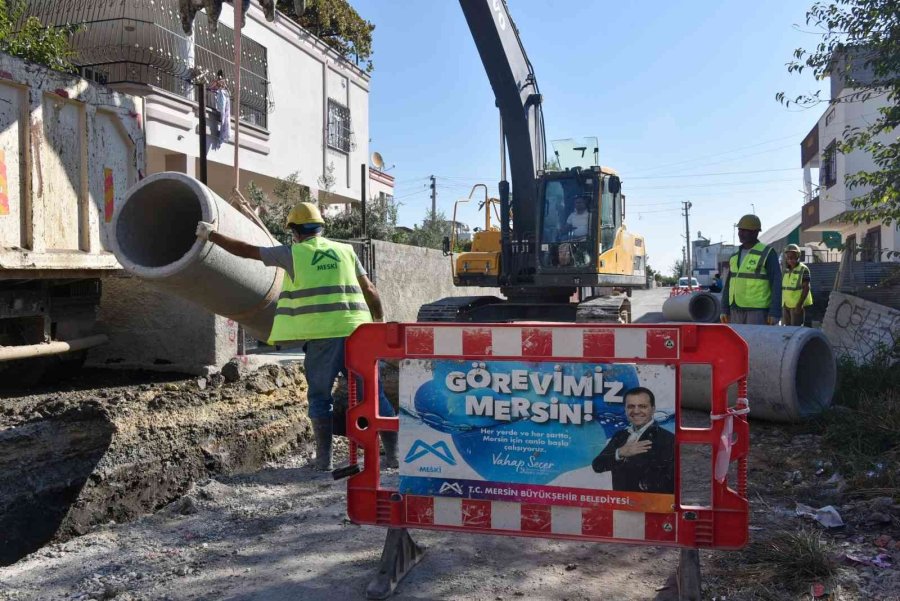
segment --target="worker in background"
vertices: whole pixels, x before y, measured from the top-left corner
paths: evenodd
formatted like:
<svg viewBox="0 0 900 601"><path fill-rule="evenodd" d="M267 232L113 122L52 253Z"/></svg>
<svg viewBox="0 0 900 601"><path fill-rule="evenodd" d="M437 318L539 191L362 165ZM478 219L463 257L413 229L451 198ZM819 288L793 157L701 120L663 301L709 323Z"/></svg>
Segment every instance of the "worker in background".
<svg viewBox="0 0 900 601"><path fill-rule="evenodd" d="M776 325L781 317L781 274L777 253L770 247L758 241L758 236L761 230L761 223L757 215L747 214L738 221L738 236L741 244L736 253L731 256L729 264L729 272L723 289L721 322L737 324Z"/></svg>
<svg viewBox="0 0 900 601"><path fill-rule="evenodd" d="M709 287L709 291L714 293L718 293L722 292L722 286L723 286L721 277L719 273L715 273L713 280Z"/></svg>
<svg viewBox="0 0 900 601"><path fill-rule="evenodd" d="M810 272L808 267L799 261L800 255L800 248L795 244L790 244L785 248L784 255L786 269L783 273L782 282L782 299L783 303L782 324L788 326L803 326L805 321L805 307L813 303L810 287Z"/></svg>
<svg viewBox="0 0 900 601"><path fill-rule="evenodd" d="M324 238L324 221L316 204L301 202L293 207L287 218L287 226L292 232L294 244L271 247L257 247L216 232L215 224L200 221L195 232L198 238L214 243L233 255L260 261L266 265L280 267L285 273L269 343L283 343L291 341L306 341L304 366L308 385L308 409L316 441L316 469L329 472L332 468L333 397L331 392L339 372L347 373L344 360L345 339L362 323L385 321L380 297L351 246ZM381 432L388 467L398 467L397 432ZM379 415L395 416L393 408L379 386Z"/></svg>

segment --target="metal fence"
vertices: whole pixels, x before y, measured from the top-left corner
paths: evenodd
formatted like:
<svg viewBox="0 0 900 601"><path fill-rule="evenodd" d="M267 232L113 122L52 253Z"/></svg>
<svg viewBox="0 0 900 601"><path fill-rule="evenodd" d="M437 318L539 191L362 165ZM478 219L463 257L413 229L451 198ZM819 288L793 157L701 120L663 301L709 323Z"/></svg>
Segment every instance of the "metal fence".
<svg viewBox="0 0 900 601"><path fill-rule="evenodd" d="M182 32L177 0L29 0L17 28L26 18L36 17L46 26L76 25L77 29L72 36L73 62L87 78L102 84L133 83L148 84L196 101L195 90L191 80L197 70L211 78L220 70L231 86L235 80L234 51L234 30L220 23L215 33L211 30L205 12L198 12L195 19L193 39ZM272 105L270 84L267 72L267 48L242 34L241 87L240 120L263 127L267 127L267 115Z"/></svg>
<svg viewBox="0 0 900 601"><path fill-rule="evenodd" d="M837 262L808 263L811 278L810 282L814 303L807 311L808 320L821 321L824 317L830 293L836 291L854 295L900 310L900 263L857 261L850 260L851 254L847 252L845 261Z"/></svg>
<svg viewBox="0 0 900 601"><path fill-rule="evenodd" d="M341 242L352 245L363 266L366 270L369 278L372 282L377 284L377 277L375 255L374 247L369 239L358 239L354 240L341 240Z"/></svg>

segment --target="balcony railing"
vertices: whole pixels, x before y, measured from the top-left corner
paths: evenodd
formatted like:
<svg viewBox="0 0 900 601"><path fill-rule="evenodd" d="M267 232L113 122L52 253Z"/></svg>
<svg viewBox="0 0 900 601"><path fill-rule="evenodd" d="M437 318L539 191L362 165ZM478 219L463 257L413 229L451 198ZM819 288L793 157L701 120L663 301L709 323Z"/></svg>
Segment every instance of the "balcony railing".
<svg viewBox="0 0 900 601"><path fill-rule="evenodd" d="M820 221L820 200L819 196L815 196L802 206L801 213L801 229L804 230L817 225Z"/></svg>
<svg viewBox="0 0 900 601"><path fill-rule="evenodd" d="M104 84L130 83L147 84L196 101L194 88L191 79L194 67L211 80L220 69L231 87L235 81L234 50L234 30L220 23L215 33L211 30L204 11L196 14L193 39L182 32L177 0L29 0L23 18L35 16L46 26L79 25L72 37L73 62L85 77ZM240 120L266 128L269 110L272 103L267 71L267 48L242 34Z"/></svg>

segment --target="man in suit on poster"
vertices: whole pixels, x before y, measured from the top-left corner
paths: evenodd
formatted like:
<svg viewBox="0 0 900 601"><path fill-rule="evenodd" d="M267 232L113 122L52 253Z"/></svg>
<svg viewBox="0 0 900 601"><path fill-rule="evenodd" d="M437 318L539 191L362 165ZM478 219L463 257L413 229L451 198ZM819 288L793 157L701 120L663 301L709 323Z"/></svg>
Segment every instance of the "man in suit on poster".
<svg viewBox="0 0 900 601"><path fill-rule="evenodd" d="M626 416L630 425L614 434L604 449L592 462L592 469L598 473L611 471L613 490L655 493L674 493L674 450L675 436L657 424L653 417L655 410L655 397L648 388L636 387L628 391L624 398Z"/></svg>

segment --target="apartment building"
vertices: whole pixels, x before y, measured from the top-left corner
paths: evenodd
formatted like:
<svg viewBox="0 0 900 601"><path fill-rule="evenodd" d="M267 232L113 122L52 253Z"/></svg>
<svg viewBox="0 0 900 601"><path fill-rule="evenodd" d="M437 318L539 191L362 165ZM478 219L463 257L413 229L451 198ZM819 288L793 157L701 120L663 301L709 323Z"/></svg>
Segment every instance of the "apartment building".
<svg viewBox="0 0 900 601"><path fill-rule="evenodd" d="M225 3L215 32L202 11L197 14L191 36L182 31L177 0L95 0L89 3L30 0L27 15L37 16L46 25L78 24L79 28L73 37L74 62L85 77L142 97L148 173L172 170L199 176L201 171L200 96L204 95L206 124L207 185L226 198L234 187L234 122L229 123L230 137L224 137L220 96L210 89L203 95L197 81L214 82L219 71L230 101L234 100L235 84L233 7ZM323 201L343 206L361 199L362 166L367 161L369 133L368 110L369 75L281 13L270 24L257 3L252 1L242 32L240 107L229 106L232 119L240 117L240 181L243 194L251 180L270 194L277 179L298 172L299 182Z"/></svg>
<svg viewBox="0 0 900 601"><path fill-rule="evenodd" d="M878 109L889 104L884 95L875 94L866 100L829 103L816 124L805 137L801 145L801 165L803 169L805 199L801 212L801 228L805 240L813 239L823 253L843 245L843 249L854 248L859 260L877 262L890 259L886 251L900 251L900 234L896 223L889 226L878 223L853 224L844 220L855 210L851 201L867 191L863 188L849 188L846 183L847 175L862 171L868 171L876 168L872 157L861 150L846 154L833 152L847 127L864 127L878 118ZM834 58L830 75L830 96L832 100L848 96L858 89L853 87L853 82L867 83L873 81L873 74L865 66L864 51L857 50Z"/></svg>

